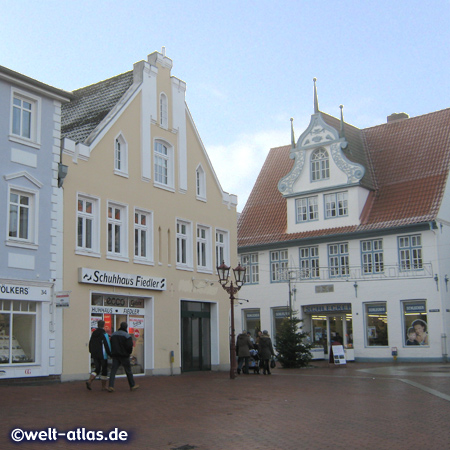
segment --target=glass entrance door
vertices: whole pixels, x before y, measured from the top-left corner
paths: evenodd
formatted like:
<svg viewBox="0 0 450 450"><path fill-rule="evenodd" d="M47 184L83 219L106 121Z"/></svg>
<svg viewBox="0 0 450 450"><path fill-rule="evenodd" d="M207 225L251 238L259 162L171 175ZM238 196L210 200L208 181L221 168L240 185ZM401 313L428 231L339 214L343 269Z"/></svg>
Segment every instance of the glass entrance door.
<svg viewBox="0 0 450 450"><path fill-rule="evenodd" d="M182 371L199 371L211 369L210 309L210 303L192 302L183 301L181 304L181 333L182 339L181 343L182 357Z"/></svg>

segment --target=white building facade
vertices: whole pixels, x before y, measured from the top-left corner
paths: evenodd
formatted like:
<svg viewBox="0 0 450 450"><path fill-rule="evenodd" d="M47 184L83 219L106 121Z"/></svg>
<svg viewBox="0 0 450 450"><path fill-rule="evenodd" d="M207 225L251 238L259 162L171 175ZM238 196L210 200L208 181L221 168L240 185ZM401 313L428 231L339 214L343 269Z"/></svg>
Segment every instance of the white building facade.
<svg viewBox="0 0 450 450"><path fill-rule="evenodd" d="M292 145L271 150L240 218L238 228L238 251L241 262L247 269L247 282L242 289L236 313L236 327L255 332L259 329L269 329L275 340L279 322L293 311L302 321L303 330L308 332L314 358L328 358L330 346L336 342L344 344L347 360L392 361L394 357L402 361L447 361L450 316L449 283L450 273L450 202L447 183L449 166L450 109L412 118L405 114L391 115L386 124L362 130L344 123L342 112L340 121L320 111L315 92L315 110L309 126L296 142L292 131Z"/></svg>

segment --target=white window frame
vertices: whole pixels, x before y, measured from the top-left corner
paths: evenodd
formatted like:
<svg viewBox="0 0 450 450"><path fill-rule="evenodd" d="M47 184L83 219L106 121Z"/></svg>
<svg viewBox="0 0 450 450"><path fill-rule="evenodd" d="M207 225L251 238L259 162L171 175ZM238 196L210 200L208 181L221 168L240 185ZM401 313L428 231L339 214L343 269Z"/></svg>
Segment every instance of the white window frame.
<svg viewBox="0 0 450 450"><path fill-rule="evenodd" d="M177 269L186 270L193 270L193 245L192 226L192 222L181 219L176 219L176 265Z"/></svg>
<svg viewBox="0 0 450 450"><path fill-rule="evenodd" d="M344 217L348 216L348 191L342 191L329 194L325 194L324 197L325 219L332 219L337 218Z"/></svg>
<svg viewBox="0 0 450 450"><path fill-rule="evenodd" d="M398 236L398 250L399 270L403 272L423 270L423 251L422 238L421 234L410 235Z"/></svg>
<svg viewBox="0 0 450 450"><path fill-rule="evenodd" d="M122 133L119 133L114 140L114 173L117 175L128 177L128 145Z"/></svg>
<svg viewBox="0 0 450 450"><path fill-rule="evenodd" d="M349 246L348 242L341 242L343 243L328 244L328 263L329 277L331 278L348 277L350 273L349 256Z"/></svg>
<svg viewBox="0 0 450 450"><path fill-rule="evenodd" d="M112 201L108 201L106 207L106 239L106 251L108 259L116 259L122 261L128 261L128 207L127 205ZM116 234L111 231L115 230L119 227L119 248L117 252L115 249L117 244L115 238ZM120 218L118 219L114 217L114 213L116 210L120 211ZM112 216L108 216L111 208ZM110 248L110 240L111 242L111 251Z"/></svg>
<svg viewBox="0 0 450 450"><path fill-rule="evenodd" d="M311 180L312 182L324 180L330 178L330 174L329 155L327 150L323 148L319 148L312 152L310 161L311 163L310 167L311 169Z"/></svg>
<svg viewBox="0 0 450 450"><path fill-rule="evenodd" d="M197 224L196 237L197 263L197 271L207 273L213 273L212 266L212 246L211 227L205 225ZM199 233L204 234L199 236Z"/></svg>
<svg viewBox="0 0 450 450"><path fill-rule="evenodd" d="M38 242L38 231L39 191L28 189L13 185L8 185L7 200L7 216L6 239L6 245L27 248L37 248ZM27 238L21 238L18 236L14 237L9 235L11 220L11 194L14 194L29 198L29 203L27 207L28 214L27 227ZM19 226L19 218L17 218L17 223Z"/></svg>
<svg viewBox="0 0 450 450"><path fill-rule="evenodd" d="M161 92L160 95L160 126L165 129L168 129L168 99L167 95L163 92Z"/></svg>
<svg viewBox="0 0 450 450"><path fill-rule="evenodd" d="M301 223L315 221L319 220L319 207L318 196L310 196L312 197L307 197L296 199L296 223Z"/></svg>
<svg viewBox="0 0 450 450"><path fill-rule="evenodd" d="M300 247L299 250L300 274L301 279L319 279L320 277L319 251L319 246L310 246L308 247Z"/></svg>
<svg viewBox="0 0 450 450"><path fill-rule="evenodd" d="M216 266L220 266L224 261L229 267L230 263L229 236L229 232L225 230L216 228L215 233L215 248Z"/></svg>
<svg viewBox="0 0 450 450"><path fill-rule="evenodd" d="M196 196L197 200L204 201L206 201L206 175L204 170L201 164L199 164L196 170Z"/></svg>
<svg viewBox="0 0 450 450"><path fill-rule="evenodd" d="M9 139L16 142L29 146L40 148L41 140L41 98L16 88L12 88L11 93L10 134ZM22 135L22 132L16 133L14 131L14 111L15 107L14 102L15 97L22 102L24 101L31 104L31 108L30 133L29 137ZM23 122L21 113L20 124L20 128L22 129Z"/></svg>
<svg viewBox="0 0 450 450"><path fill-rule="evenodd" d="M173 191L174 189L174 148L167 142L160 139L155 139L154 144L153 158L154 166L154 186ZM163 148L166 148L166 153L159 151Z"/></svg>
<svg viewBox="0 0 450 450"><path fill-rule="evenodd" d="M153 212L139 208L135 208L134 211L133 221L134 225L134 262L142 264L154 264L154 248L153 241L154 237L153 232ZM145 247L145 253L144 257L140 251L136 256L136 245L142 250L142 237L144 233L146 237ZM146 223L143 225L141 220L136 223L136 214L139 218L146 217Z"/></svg>
<svg viewBox="0 0 450 450"><path fill-rule="evenodd" d="M259 253L251 253L247 254L241 254L241 265L246 268L245 277L245 284L259 284Z"/></svg>
<svg viewBox="0 0 450 450"><path fill-rule="evenodd" d="M280 250L270 251L270 279L271 283L285 282L289 279L288 262L288 249L281 249Z"/></svg>
<svg viewBox="0 0 450 450"><path fill-rule="evenodd" d="M99 257L100 255L100 219L99 221L100 202L100 198L81 193L77 193L76 206L76 215L75 238L76 253L81 255ZM90 248L86 246L86 221L88 220L92 221L91 232L91 240L92 244ZM90 213L86 212L83 207L83 211L79 211L79 203L81 200L84 205L87 201L92 203L92 212ZM82 237L82 245L79 245L79 237L78 233L79 229L79 220L81 219L83 224Z"/></svg>
<svg viewBox="0 0 450 450"><path fill-rule="evenodd" d="M361 255L362 273L365 275L383 273L384 271L383 239L373 239L369 240L363 240L360 242L361 250Z"/></svg>

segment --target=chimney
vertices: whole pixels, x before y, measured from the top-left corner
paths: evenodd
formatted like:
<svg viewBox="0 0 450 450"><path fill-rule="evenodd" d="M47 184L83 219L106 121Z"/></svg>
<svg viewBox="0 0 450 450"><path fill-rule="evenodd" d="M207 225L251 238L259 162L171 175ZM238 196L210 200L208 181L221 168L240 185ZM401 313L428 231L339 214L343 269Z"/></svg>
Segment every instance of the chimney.
<svg viewBox="0 0 450 450"><path fill-rule="evenodd" d="M402 112L403 113L394 113L388 116L387 117L387 123L410 118L408 117L410 116L406 113Z"/></svg>

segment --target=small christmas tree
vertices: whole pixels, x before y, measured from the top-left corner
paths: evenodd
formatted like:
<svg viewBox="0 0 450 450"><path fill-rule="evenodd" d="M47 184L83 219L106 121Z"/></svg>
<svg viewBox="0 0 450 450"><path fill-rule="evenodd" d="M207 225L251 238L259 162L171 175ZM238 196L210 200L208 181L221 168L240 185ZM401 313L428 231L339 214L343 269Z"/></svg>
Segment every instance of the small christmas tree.
<svg viewBox="0 0 450 450"><path fill-rule="evenodd" d="M283 368L296 368L308 366L309 362L312 358L310 351L311 345L306 341L307 333L301 331L301 325L298 325L303 321L295 317L294 312L291 317L283 319L283 320L276 336L276 344L277 358Z"/></svg>

